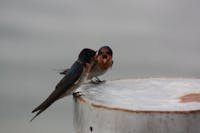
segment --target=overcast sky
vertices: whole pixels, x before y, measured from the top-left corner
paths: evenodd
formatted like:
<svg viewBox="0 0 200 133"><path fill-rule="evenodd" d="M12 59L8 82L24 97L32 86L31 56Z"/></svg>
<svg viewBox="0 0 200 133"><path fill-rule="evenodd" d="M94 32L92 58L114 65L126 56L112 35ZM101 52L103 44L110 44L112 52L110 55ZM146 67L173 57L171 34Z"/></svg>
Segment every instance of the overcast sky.
<svg viewBox="0 0 200 133"><path fill-rule="evenodd" d="M45 99L54 88L56 84L62 77L52 70L70 67L73 62L82 48L87 47L97 49L103 45L107 45L111 46L114 52L114 67L102 78L109 79L148 77L199 77L200 60L200 7L199 9L200 1L196 0L152 0L148 1L142 0L103 0L99 1L89 0L2 0L0 3L0 106L0 132L4 133L19 132L27 132L32 133L44 131L49 133L60 132L74 132L73 125L73 116L72 97L65 98L56 103L32 123L28 123L32 116L30 112L37 105Z"/></svg>

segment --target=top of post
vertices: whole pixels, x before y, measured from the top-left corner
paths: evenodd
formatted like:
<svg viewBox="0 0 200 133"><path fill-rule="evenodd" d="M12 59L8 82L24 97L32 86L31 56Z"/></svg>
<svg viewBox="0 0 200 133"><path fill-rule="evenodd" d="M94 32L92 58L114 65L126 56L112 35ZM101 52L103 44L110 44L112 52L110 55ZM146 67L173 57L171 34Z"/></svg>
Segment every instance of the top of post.
<svg viewBox="0 0 200 133"><path fill-rule="evenodd" d="M94 84L86 84L80 87L81 92L83 95L77 99L98 108L105 108L109 109L126 111L131 112L167 112L172 113L170 112L181 113L200 112L200 79L188 78L147 78L145 79L128 79L108 81L104 83L98 85Z"/></svg>

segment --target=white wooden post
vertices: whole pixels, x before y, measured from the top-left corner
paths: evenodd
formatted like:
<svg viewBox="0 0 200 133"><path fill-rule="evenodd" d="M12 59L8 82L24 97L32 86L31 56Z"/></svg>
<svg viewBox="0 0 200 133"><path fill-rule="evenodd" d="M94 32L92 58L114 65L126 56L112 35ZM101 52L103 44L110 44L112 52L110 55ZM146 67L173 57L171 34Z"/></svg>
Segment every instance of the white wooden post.
<svg viewBox="0 0 200 133"><path fill-rule="evenodd" d="M200 133L200 79L181 79L150 78L148 79L127 79L123 80L107 81L106 83L98 85L88 84L81 86L80 90L83 95L79 97L74 97L74 121L75 129L77 133Z"/></svg>

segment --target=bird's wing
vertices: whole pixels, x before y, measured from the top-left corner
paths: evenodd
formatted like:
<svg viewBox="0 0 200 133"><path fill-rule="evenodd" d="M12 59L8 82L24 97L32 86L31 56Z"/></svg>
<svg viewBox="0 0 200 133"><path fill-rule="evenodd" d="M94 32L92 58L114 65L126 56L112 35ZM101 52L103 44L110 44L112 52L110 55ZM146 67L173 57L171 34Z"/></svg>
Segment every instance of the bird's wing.
<svg viewBox="0 0 200 133"><path fill-rule="evenodd" d="M114 62L112 59L112 63L111 68L113 66Z"/></svg>
<svg viewBox="0 0 200 133"><path fill-rule="evenodd" d="M63 78L56 86L55 90L59 90L63 88L65 88L65 92L67 87L68 88L72 85L78 80L79 80L79 78L83 72L83 65L78 62L75 62L70 69L67 69L66 74Z"/></svg>
<svg viewBox="0 0 200 133"><path fill-rule="evenodd" d="M58 99L59 99L59 97L72 87L77 80L79 80L80 77L83 72L83 65L78 62L75 62L64 77L63 78L56 86L55 90L51 93L47 99L32 111L32 113L37 112L35 111L39 111L31 120L31 121L41 113L47 108L54 102Z"/></svg>

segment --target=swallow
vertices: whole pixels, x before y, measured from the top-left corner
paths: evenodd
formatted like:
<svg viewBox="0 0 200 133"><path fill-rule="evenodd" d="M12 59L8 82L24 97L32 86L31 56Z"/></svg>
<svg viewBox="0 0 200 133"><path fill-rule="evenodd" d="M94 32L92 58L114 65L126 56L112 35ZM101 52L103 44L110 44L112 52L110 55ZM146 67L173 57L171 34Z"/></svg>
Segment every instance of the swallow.
<svg viewBox="0 0 200 133"><path fill-rule="evenodd" d="M100 83L104 81L102 81L97 77L100 76L107 72L108 69L112 67L113 63L113 53L112 49L108 46L104 46L102 47L98 50L96 57L95 55L95 61L91 68L91 70L89 74L88 75L87 79L90 80L91 80L92 83ZM69 69L65 69L64 71L60 72L60 74L64 74L65 75ZM94 78L97 80L92 80Z"/></svg>
<svg viewBox="0 0 200 133"><path fill-rule="evenodd" d="M33 113L37 112L35 116L31 119L31 121L37 117L38 115L44 111L51 105L56 101L61 98L65 96L67 96L73 93L81 84L84 81L88 74L95 59L96 51L95 51L91 49L85 48L80 53L77 60L75 62L67 72L65 75L56 86L54 91L50 94L48 98L32 111L32 113Z"/></svg>

